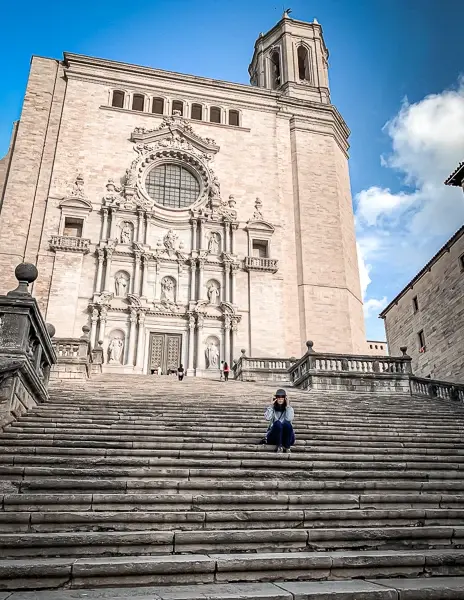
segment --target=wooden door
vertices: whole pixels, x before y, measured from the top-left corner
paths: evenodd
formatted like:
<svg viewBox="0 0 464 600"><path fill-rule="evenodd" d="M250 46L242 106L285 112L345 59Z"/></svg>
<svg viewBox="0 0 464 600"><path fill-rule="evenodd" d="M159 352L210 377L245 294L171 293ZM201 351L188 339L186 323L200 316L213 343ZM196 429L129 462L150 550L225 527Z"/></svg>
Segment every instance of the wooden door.
<svg viewBox="0 0 464 600"><path fill-rule="evenodd" d="M182 337L180 334L160 333L152 333L150 338L149 373L156 371L160 365L163 375L172 372L176 372L178 367L181 363L181 349Z"/></svg>

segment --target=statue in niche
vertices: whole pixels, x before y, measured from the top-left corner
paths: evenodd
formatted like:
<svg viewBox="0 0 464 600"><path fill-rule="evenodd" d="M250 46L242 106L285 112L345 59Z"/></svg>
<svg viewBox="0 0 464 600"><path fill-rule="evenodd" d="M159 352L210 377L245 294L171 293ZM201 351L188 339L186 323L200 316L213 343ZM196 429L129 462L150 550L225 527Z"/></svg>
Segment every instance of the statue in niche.
<svg viewBox="0 0 464 600"><path fill-rule="evenodd" d="M173 254L176 250L176 246L178 237L171 228L163 239L164 245L168 252Z"/></svg>
<svg viewBox="0 0 464 600"><path fill-rule="evenodd" d="M130 223L129 222L125 222L122 227L121 230L120 239L121 243L126 244L130 244L132 241L132 227Z"/></svg>
<svg viewBox="0 0 464 600"><path fill-rule="evenodd" d="M216 232L212 232L210 236L208 246L208 250L211 254L216 255L219 253L219 236Z"/></svg>
<svg viewBox="0 0 464 600"><path fill-rule="evenodd" d="M206 365L208 369L218 368L219 358L219 351L217 345L212 342L208 342L205 350L206 360Z"/></svg>
<svg viewBox="0 0 464 600"><path fill-rule="evenodd" d="M164 277L161 283L161 300L169 304L175 304L175 285L173 280L169 277Z"/></svg>
<svg viewBox="0 0 464 600"><path fill-rule="evenodd" d="M123 297L127 296L128 288L128 282L127 277L125 274L121 273L116 276L115 281L115 286L116 296Z"/></svg>
<svg viewBox="0 0 464 600"><path fill-rule="evenodd" d="M108 347L109 353L109 362L112 364L121 364L121 360L123 352L124 344L123 340L120 338L113 338Z"/></svg>
<svg viewBox="0 0 464 600"><path fill-rule="evenodd" d="M219 299L220 290L218 285L214 282L212 282L208 285L208 289L207 293L209 302L209 304L217 304Z"/></svg>

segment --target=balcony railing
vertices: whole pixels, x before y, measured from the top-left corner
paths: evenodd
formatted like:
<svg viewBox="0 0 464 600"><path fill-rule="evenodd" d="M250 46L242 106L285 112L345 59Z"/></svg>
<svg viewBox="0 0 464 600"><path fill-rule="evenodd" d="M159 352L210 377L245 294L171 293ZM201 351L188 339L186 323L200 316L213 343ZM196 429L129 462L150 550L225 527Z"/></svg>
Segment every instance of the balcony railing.
<svg viewBox="0 0 464 600"><path fill-rule="evenodd" d="M278 269L278 260L269 258L246 256L245 259L245 269L250 271L251 270L276 273Z"/></svg>
<svg viewBox="0 0 464 600"><path fill-rule="evenodd" d="M464 384L455 384L427 378L421 378L412 376L410 381L411 389L411 393L414 395L427 396L434 398L438 398L446 400L450 400L464 403Z"/></svg>
<svg viewBox="0 0 464 600"><path fill-rule="evenodd" d="M50 248L55 251L59 250L64 251L77 252L88 253L89 251L90 240L88 239L79 237L63 236L53 235L50 241Z"/></svg>
<svg viewBox="0 0 464 600"><path fill-rule="evenodd" d="M242 355L233 366L234 374L235 379L242 381L290 381L288 369L292 363L291 359L279 358L249 358Z"/></svg>

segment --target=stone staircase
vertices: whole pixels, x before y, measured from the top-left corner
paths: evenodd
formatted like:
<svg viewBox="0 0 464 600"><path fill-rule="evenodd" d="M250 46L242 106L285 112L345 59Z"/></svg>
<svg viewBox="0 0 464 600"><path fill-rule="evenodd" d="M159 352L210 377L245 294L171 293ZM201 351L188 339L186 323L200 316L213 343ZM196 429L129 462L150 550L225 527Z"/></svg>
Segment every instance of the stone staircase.
<svg viewBox="0 0 464 600"><path fill-rule="evenodd" d="M269 403L275 388L231 381L227 383L189 378L180 383L174 378L110 375L84 382L55 383L49 400L0 432L0 493L3 497L0 523L0 600L148 599L293 600L435 599L464 598L464 410L458 405L424 398L288 392L295 410L297 442L291 454L276 455L270 448L257 445L265 430L264 409Z"/></svg>

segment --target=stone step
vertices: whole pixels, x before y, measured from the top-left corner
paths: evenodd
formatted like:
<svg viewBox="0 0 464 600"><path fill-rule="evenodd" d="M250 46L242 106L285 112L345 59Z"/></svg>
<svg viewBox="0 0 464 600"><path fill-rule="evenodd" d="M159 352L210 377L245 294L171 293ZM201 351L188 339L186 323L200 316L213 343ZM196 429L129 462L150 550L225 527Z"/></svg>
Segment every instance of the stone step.
<svg viewBox="0 0 464 600"><path fill-rule="evenodd" d="M323 551L347 549L373 550L406 548L427 549L441 548L456 549L464 548L464 526L439 526L399 527L361 527L294 529L289 528L208 530L202 529L186 531L173 529L168 530L100 531L74 532L6 533L0 534L0 542L3 558L32 557L59 557L140 555L181 554L221 552L299 552L311 550Z"/></svg>
<svg viewBox="0 0 464 600"><path fill-rule="evenodd" d="M256 491L279 491L284 493L297 490L301 492L344 493L348 492L361 493L383 490L387 492L403 491L464 493L464 481L436 479L431 481L423 480L412 481L405 473L402 479L395 477L391 479L352 479L348 481L343 478L328 481L323 477L319 480L294 481L271 478L264 481L252 476L249 480L217 478L212 477L192 480L171 478L167 479L133 478L135 479L113 478L106 479L91 477L85 478L81 477L69 478L63 477L51 478L29 477L23 481L23 475L17 475L15 481L12 475L9 481L0 481L0 492L8 493L29 493L79 492L95 493L105 491L146 493L169 490L173 493L182 490L199 493L205 490L233 491L237 493Z"/></svg>
<svg viewBox="0 0 464 600"><path fill-rule="evenodd" d="M0 512L0 533L39 533L103 531L113 531L172 530L219 530L297 528L317 529L322 528L356 528L446 526L454 527L462 525L464 521L464 509L434 509L406 508L382 510L378 509L304 509L294 506L281 509L277 506L272 510L266 509L235 510L230 506L218 510L214 507L210 510L184 510L175 504L172 511L161 509L157 511L152 509L133 511L86 511L80 512L69 509L63 511L31 512L26 511L16 512L10 511Z"/></svg>
<svg viewBox="0 0 464 600"><path fill-rule="evenodd" d="M0 600L103 600L177 600L202 600L206 598L213 600L367 600L461 600L464 587L464 577L435 577L430 579L418 578L404 580L391 578L366 581L357 580L339 581L305 582L280 581L275 583L219 583L207 584L139 587L119 588L109 588L103 597L100 589L47 591L34 593L26 592L15 592L10 595L0 595Z"/></svg>
<svg viewBox="0 0 464 600"><path fill-rule="evenodd" d="M416 590L428 590L437 580L446 591L445 581L440 581L440 576L462 577L464 570L464 554L461 550L435 550L369 551L363 552L343 551L323 553L305 552L291 553L221 554L195 554L183 556L162 555L152 556L70 558L0 560L0 585L3 590L33 589L48 588L47 594L53 594L50 590L64 587L74 589L118 586L143 585L166 585L244 582L275 582L279 586L289 585L283 582L329 580L323 583L327 586L342 583L346 585L349 581L341 582L335 581L341 579L351 580L362 577L372 579L372 585L384 586L385 578L409 577L421 579L427 585L420 588L416 582ZM203 597L198 588L186 590L178 597L174 588L170 587L170 599L214 598L214 589ZM372 600L378 596L367 595L363 596L352 596L353 600ZM358 591L363 581L353 581L352 593ZM405 580L395 578L394 585L405 588ZM94 597L107 600L113 597L107 589L104 595ZM434 596L414 596L418 600L428 600ZM462 596L436 596L442 600L449 598L462 598ZM49 595L46 600L67 598ZM140 594L136 593L122 598L138 598ZM388 600L397 600L398 595L390 595ZM149 595L150 600L156 599L159 595ZM19 595L19 600L30 600L26 597ZM67 594L66 590L60 589L60 593ZM300 586L309 583L293 583ZM313 596L301 596L307 600ZM340 600L346 600L346 596L340 596ZM374 588L366 588L369 593Z"/></svg>

